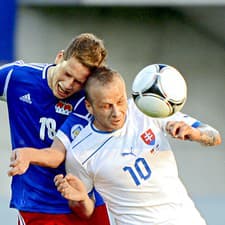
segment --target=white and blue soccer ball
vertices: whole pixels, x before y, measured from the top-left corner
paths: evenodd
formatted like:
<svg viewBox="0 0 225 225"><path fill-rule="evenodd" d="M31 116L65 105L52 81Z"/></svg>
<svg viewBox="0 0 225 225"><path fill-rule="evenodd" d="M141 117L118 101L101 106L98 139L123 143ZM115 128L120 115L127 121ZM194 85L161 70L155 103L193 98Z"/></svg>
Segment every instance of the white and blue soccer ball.
<svg viewBox="0 0 225 225"><path fill-rule="evenodd" d="M133 82L132 89L132 95L135 103L139 110L148 116L153 117L160 118L164 118L172 115L176 112L180 111L183 107L186 101L187 95L187 85L185 79L177 69L169 65L163 64L153 64L147 66L140 71L135 78Z"/></svg>

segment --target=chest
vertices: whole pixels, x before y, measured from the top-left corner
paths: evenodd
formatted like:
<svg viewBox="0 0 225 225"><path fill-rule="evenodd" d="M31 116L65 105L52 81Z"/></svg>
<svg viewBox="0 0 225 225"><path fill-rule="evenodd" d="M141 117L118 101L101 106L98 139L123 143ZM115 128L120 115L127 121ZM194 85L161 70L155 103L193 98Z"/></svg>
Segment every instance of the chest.
<svg viewBox="0 0 225 225"><path fill-rule="evenodd" d="M41 76L31 76L29 80L24 74L24 77L20 79L12 77L11 81L8 86L7 95L7 102L11 129L14 134L15 138L22 139L28 139L26 138L29 134L29 139L31 139L31 134L33 139L43 141L47 143L51 143L57 131L61 126L71 112L73 111L74 107L80 99L80 95L79 97L74 96L65 100L58 99L53 95L52 91L49 87L46 80L43 80Z"/></svg>
<svg viewBox="0 0 225 225"><path fill-rule="evenodd" d="M147 128L134 130L128 130L125 135L114 137L106 141L104 145L96 147L98 150L87 162L85 166L89 174L101 185L105 183L109 183L113 186L130 187L134 187L138 186L152 178L156 177L156 174L163 176L172 172L176 172L175 161L168 142L162 131L156 127L152 126ZM164 170L165 167L171 169Z"/></svg>

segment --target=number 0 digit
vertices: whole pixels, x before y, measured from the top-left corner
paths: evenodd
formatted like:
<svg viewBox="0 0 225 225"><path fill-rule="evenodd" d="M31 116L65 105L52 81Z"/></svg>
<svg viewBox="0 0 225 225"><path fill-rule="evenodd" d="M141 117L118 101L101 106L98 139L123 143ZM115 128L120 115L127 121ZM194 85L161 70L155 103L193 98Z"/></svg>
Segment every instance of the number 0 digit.
<svg viewBox="0 0 225 225"><path fill-rule="evenodd" d="M128 171L134 181L137 186L141 184L140 180L143 179L143 180L147 180L151 175L151 170L149 166L144 158L137 158L134 165L134 170L132 167L128 166L124 167L123 169L124 171Z"/></svg>

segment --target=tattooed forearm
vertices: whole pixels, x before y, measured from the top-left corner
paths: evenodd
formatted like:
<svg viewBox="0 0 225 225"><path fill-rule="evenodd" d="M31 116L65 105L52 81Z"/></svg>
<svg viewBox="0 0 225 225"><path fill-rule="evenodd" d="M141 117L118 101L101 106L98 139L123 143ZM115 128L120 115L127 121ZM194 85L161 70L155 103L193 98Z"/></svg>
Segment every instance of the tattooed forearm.
<svg viewBox="0 0 225 225"><path fill-rule="evenodd" d="M213 129L213 128L206 125L207 126L203 126L199 128L200 132L200 137L199 142L203 145L208 146L212 146L217 145L220 140L220 136L217 130Z"/></svg>
<svg viewBox="0 0 225 225"><path fill-rule="evenodd" d="M201 144L208 146L212 146L215 145L215 141L216 141L215 135L213 131L200 131L200 140L199 140Z"/></svg>

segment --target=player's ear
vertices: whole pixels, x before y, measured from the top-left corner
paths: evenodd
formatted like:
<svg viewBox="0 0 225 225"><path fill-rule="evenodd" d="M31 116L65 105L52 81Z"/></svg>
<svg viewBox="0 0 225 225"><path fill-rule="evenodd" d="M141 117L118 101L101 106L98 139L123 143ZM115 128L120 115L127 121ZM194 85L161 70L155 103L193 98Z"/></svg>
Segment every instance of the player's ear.
<svg viewBox="0 0 225 225"><path fill-rule="evenodd" d="M87 109L90 114L93 114L93 112L91 104L88 100L85 100L85 105Z"/></svg>
<svg viewBox="0 0 225 225"><path fill-rule="evenodd" d="M55 60L55 64L59 64L60 62L64 60L64 50L60 50L57 54Z"/></svg>

